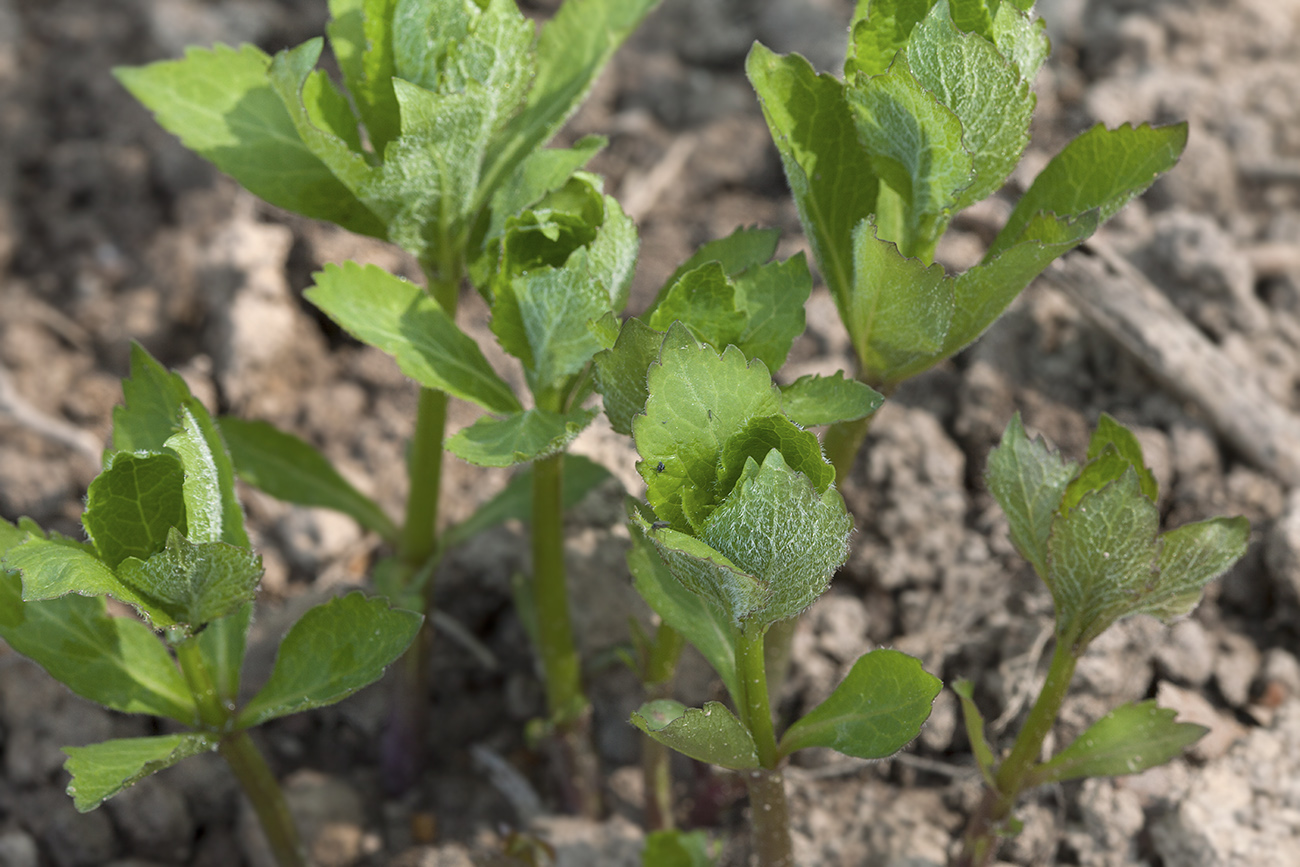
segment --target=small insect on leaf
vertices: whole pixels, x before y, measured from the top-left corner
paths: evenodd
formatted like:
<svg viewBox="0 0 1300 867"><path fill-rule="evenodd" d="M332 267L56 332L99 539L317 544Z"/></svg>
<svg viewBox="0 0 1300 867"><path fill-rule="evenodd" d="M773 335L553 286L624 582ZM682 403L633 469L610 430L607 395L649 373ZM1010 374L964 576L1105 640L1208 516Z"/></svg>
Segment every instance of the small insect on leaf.
<svg viewBox="0 0 1300 867"><path fill-rule="evenodd" d="M651 530L657 530L666 528L670 526L670 521L656 521L651 524Z"/></svg>
<svg viewBox="0 0 1300 867"><path fill-rule="evenodd" d="M656 473L661 473L664 471L665 467L664 463L661 461L657 463L655 470Z"/></svg>

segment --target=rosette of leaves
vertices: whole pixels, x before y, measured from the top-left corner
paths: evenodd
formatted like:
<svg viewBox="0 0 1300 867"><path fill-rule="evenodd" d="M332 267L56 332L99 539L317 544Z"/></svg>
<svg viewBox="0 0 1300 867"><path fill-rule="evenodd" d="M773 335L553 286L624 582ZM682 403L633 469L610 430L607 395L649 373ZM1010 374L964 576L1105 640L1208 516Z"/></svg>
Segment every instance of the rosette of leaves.
<svg viewBox="0 0 1300 867"><path fill-rule="evenodd" d="M885 390L945 359L976 339L1050 262L1084 241L1103 222L1175 164L1186 142L1187 125L1093 128L1077 138L1043 168L977 265L955 276L932 262L937 242L958 212L1000 190L1027 146L1035 99L1030 87L1049 50L1048 42L1029 0L859 0L853 17L843 80L817 72L799 55L778 56L759 44L750 53L746 67L779 153L816 261L856 349L860 379ZM834 430L827 447L842 479L865 433L865 425Z"/></svg>
<svg viewBox="0 0 1300 867"><path fill-rule="evenodd" d="M1011 540L1051 591L1055 609L1056 647L1046 682L1009 755L999 763L985 737L970 683L957 683L974 752L989 787L987 799L971 828L961 864L982 864L992 857L996 831L1008 818L1015 800L1024 789L1040 784L1087 777L1135 773L1169 761L1205 734L1203 726L1175 722L1173 712L1157 708L1152 700L1125 705L1100 720L1052 758L1039 763L1042 744L1058 714L1077 661L1096 637L1121 618L1145 613L1167 623L1194 610L1206 585L1232 567L1245 553L1251 528L1245 518L1215 518L1160 532L1156 479L1145 465L1138 438L1111 417L1103 414L1090 440L1085 464L1064 460L1040 439L1029 439L1018 416L1012 418L999 445L990 455L987 474L988 487L1009 519Z"/></svg>
<svg viewBox="0 0 1300 867"><path fill-rule="evenodd" d="M630 421L640 459L636 467L647 484L647 506L633 510L634 555L631 560L639 589L660 615L711 659L730 691L739 715L718 702L690 709L668 698L648 702L632 719L650 738L699 760L748 772L761 864L788 864L790 842L778 764L794 750L826 745L850 755L879 758L896 752L917 734L939 689L938 681L923 671L918 661L896 651L880 650L862 656L834 694L776 739L767 691L762 638L773 623L798 615L824 592L833 573L846 560L852 523L815 435L799 427L783 410L784 397L761 360L749 360L734 344L721 352L697 342L685 325L675 322L662 337L658 359L648 367L644 410ZM655 333L645 326L631 326L642 340ZM604 360L613 368L620 354L617 348Z"/></svg>
<svg viewBox="0 0 1300 867"><path fill-rule="evenodd" d="M422 617L355 593L317 606L302 617L282 641L270 681L242 707L238 706L241 667L254 596L262 574L261 560L251 551L235 489L233 467L218 428L178 375L168 373L139 346L132 349L131 377L123 383L127 404L115 411L113 443L100 474L91 483L82 520L88 541L44 532L27 518L15 526L0 520L0 552L6 572L0 573L0 637L80 695L117 711L163 716L189 727L191 731L66 748L72 795L78 810L88 811L140 779L199 752L220 749L253 801L280 864L303 864L295 832L269 772L245 731L275 717L334 703L373 682L413 639ZM106 596L132 607L139 618L109 616Z"/></svg>

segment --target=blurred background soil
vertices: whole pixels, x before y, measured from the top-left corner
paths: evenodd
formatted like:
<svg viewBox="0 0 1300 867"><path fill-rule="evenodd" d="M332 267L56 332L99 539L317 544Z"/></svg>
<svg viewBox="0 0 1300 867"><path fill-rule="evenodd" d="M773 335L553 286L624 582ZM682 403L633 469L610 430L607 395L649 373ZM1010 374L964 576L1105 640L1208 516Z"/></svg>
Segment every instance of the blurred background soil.
<svg viewBox="0 0 1300 867"><path fill-rule="evenodd" d="M1300 488L1221 438L1215 412L1139 365L1048 281L1040 281L969 351L901 388L880 412L845 494L859 526L850 563L798 627L791 676L779 700L787 719L823 699L861 652L885 644L918 655L944 681L967 676L996 735L1012 735L1042 676L1051 598L1015 552L981 477L987 454L1013 412L1075 457L1101 410L1135 427L1158 478L1166 524L1244 513L1255 526L1249 553L1191 617L1169 629L1143 618L1122 622L1089 651L1058 729L1058 746L1118 703L1154 697L1212 731L1186 758L1134 777L1044 788L1023 804L1024 831L1002 853L1014 865L1298 865L1300 846ZM411 431L417 392L386 356L349 340L301 300L322 263L358 258L417 279L416 265L396 249L269 208L179 146L110 76L111 67L179 56L187 45L251 42L273 52L323 32L325 0L0 0L0 514L77 534L82 493L97 468L133 339L177 370L213 409L272 421L316 443L349 478L396 514L404 498L403 443ZM1096 122L1191 122L1183 163L1102 232L1284 414L1300 411L1300 0L1041 0L1055 49L1039 80L1033 145L1005 195L959 218L939 257L952 270L973 265L1027 182L1068 139ZM382 684L332 708L271 723L259 735L323 866L487 864L513 828L547 839L565 866L639 864L639 736L625 721L641 695L614 650L627 641L627 616L645 617L624 576L623 486L609 483L569 516L568 550L612 815L602 824L551 815L552 785L522 734L545 702L510 595L511 576L528 568L523 527L503 526L453 552L438 575L438 606L479 644L438 638L430 693L434 767L408 796L387 800L375 768L386 702ZM639 310L696 245L752 223L782 228L782 256L807 247L742 63L754 39L833 71L841 64L849 0L667 0L619 54L562 138L601 132L611 143L593 164L641 226L642 256L631 303ZM158 723L92 708L0 644L0 867L266 864L266 854L229 774L214 756L188 760L82 816L64 793L61 746L159 732ZM869 764L817 752L801 754L788 775L798 854L802 865L941 865L979 791L953 695L943 693L921 738L897 759ZM244 506L267 569L246 680L254 688L268 673L276 635L320 596L363 583L378 546L342 516L286 506L248 489ZM723 864L746 863L743 788L684 760L677 767L681 823L711 829L725 844ZM847 339L821 287L782 380L848 366ZM451 464L446 519L458 520L505 483L504 474ZM638 494L629 445L596 428L578 444ZM678 698L697 705L721 691L700 659L689 657L678 680ZM490 343L485 307L466 294L461 324ZM523 6L544 18L558 3L540 0ZM473 408L457 405L454 426L474 421Z"/></svg>

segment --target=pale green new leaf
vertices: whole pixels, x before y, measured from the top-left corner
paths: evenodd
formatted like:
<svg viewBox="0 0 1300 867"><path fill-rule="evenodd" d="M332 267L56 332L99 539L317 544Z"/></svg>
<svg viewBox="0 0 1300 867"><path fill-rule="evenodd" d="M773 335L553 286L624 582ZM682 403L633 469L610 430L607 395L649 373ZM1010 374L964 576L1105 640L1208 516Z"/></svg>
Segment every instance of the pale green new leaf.
<svg viewBox="0 0 1300 867"><path fill-rule="evenodd" d="M1158 176L1176 164L1186 144L1188 128L1185 122L1162 127L1124 125L1113 131L1099 124L1074 139L1041 171L1020 201L984 258L990 260L1017 242L1035 215L1043 210L1062 216L1079 215L1096 208L1099 213L1098 223L1106 220L1133 198L1148 188Z"/></svg>
<svg viewBox="0 0 1300 867"><path fill-rule="evenodd" d="M293 120L272 87L268 74L271 58L251 44L234 49L219 44L212 50L189 48L183 60L159 62L142 67L114 69L114 74L135 97L151 109L160 125L180 138L184 145L204 157L255 194L273 204L313 218L327 220L361 234L384 237L384 226L302 141Z"/></svg>
<svg viewBox="0 0 1300 867"><path fill-rule="evenodd" d="M156 629L181 626L191 634L210 623L233 614L245 603L252 601L263 572L260 558L249 550L220 542L191 542L174 529L169 534L166 548L145 560L130 558L122 562L118 569L120 580L149 604L148 616Z"/></svg>
<svg viewBox="0 0 1300 867"><path fill-rule="evenodd" d="M744 311L738 308L735 284L728 278L721 263L712 261L687 272L674 282L661 297L648 320L649 328L665 333L675 320L687 327L696 339L720 351L731 345L738 345L748 319Z"/></svg>
<svg viewBox="0 0 1300 867"><path fill-rule="evenodd" d="M974 701L972 683L964 678L959 678L951 684L952 691L959 697L966 732L973 755L985 781L992 788L996 788L996 768L993 750L986 737L984 719Z"/></svg>
<svg viewBox="0 0 1300 867"><path fill-rule="evenodd" d="M183 491L187 518L187 536L194 542L224 542L234 547L248 548L249 540L244 527L244 515L236 494L234 468L219 431L204 407L193 397L182 405L180 412L181 431L173 435L165 445L179 455L185 471Z"/></svg>
<svg viewBox="0 0 1300 867"><path fill-rule="evenodd" d="M36 662L51 675L82 697L118 711L163 716L192 725L197 715L191 695L175 664L157 636L146 626L130 617L109 617L104 599L70 595L46 601L23 602L21 584L18 574L0 572L0 636L12 649ZM0 527L11 526L0 520Z"/></svg>
<svg viewBox="0 0 1300 867"><path fill-rule="evenodd" d="M176 373L170 372L149 355L138 343L132 343L130 357L130 376L122 381L124 404L113 408L113 448L118 451L162 451L167 440L180 429L180 408L192 396L183 379Z"/></svg>
<svg viewBox="0 0 1300 867"><path fill-rule="evenodd" d="M738 626L742 620L769 623L795 616L812 604L827 588L832 575L848 558L848 537L854 527L839 493L832 485L819 493L806 476L791 469L777 449L769 452L761 465L750 459L734 489L709 516L699 531L699 539L767 587L767 598L758 610L732 612Z"/></svg>
<svg viewBox="0 0 1300 867"><path fill-rule="evenodd" d="M841 307L842 316L863 369L872 382L887 383L903 379L909 372L931 366L942 351L954 311L954 285L938 263L927 267L919 260L903 256L895 243L878 238L873 220L865 219L855 231L853 240L854 283L846 305Z"/></svg>
<svg viewBox="0 0 1300 867"><path fill-rule="evenodd" d="M906 54L900 54L885 73L872 77L860 76L846 91L848 104L862 143L871 154L873 170L893 194L887 201L882 187L876 218L879 234L897 243L904 255L931 258L936 240L945 228L958 201L958 195L973 182L973 161L962 140L963 128L957 115L921 84L912 72Z"/></svg>
<svg viewBox="0 0 1300 867"><path fill-rule="evenodd" d="M828 74L818 75L807 61L797 55L778 56L757 43L747 58L746 71L757 94L820 271L841 310L853 284L852 233L860 221L875 211L878 183L868 152L859 141L856 127L845 98L844 84Z"/></svg>
<svg viewBox="0 0 1300 867"><path fill-rule="evenodd" d="M1022 79L1017 68L1004 58L989 39L992 22L982 1L952 0L953 19L949 18L941 1L913 32L906 51L907 61L918 82L956 115L961 124L961 142L971 156L974 179L959 195L953 209L959 210L985 198L1000 189L1020 158L1029 140L1029 126L1035 104L1028 82ZM965 17L958 14L965 7Z"/></svg>
<svg viewBox="0 0 1300 867"><path fill-rule="evenodd" d="M898 751L919 734L921 727L930 714L933 701L942 688L942 682L923 670L919 660L895 650L879 649L863 655L855 663L848 674L827 699L794 723L782 737L778 750L781 757L808 747L829 747L847 755L867 759L884 758Z"/></svg>
<svg viewBox="0 0 1300 867"><path fill-rule="evenodd" d="M330 0L331 21L327 26L331 47L343 72L347 89L355 102L375 153L382 155L388 142L398 135L400 119L392 84L394 74L391 23L396 0Z"/></svg>
<svg viewBox="0 0 1300 867"><path fill-rule="evenodd" d="M1067 487L1078 471L1077 464L1063 459L1058 453L1051 451L1041 437L1029 440L1018 413L1010 421L998 446L990 453L986 474L986 481L990 490L1009 520L1011 541L1041 577L1047 575L1048 542L1054 517Z"/></svg>
<svg viewBox="0 0 1300 867"><path fill-rule="evenodd" d="M735 631L730 618L717 606L711 604L699 595L690 591L674 577L655 547L646 536L641 523L634 521L630 524L632 543L626 558L637 591L661 620L679 633L704 656L718 674L736 706L743 702L735 661Z"/></svg>
<svg viewBox="0 0 1300 867"><path fill-rule="evenodd" d="M738 227L731 235L705 243L673 272L665 282L656 299L643 315L650 318L663 295L685 274L709 262L718 262L728 277L734 278L749 269L767 262L775 255L780 237L780 230L754 227Z"/></svg>
<svg viewBox="0 0 1300 867"><path fill-rule="evenodd" d="M805 375L789 385L781 387L783 412L794 422L803 426L825 425L865 418L878 410L884 400L883 395L861 382L845 378L841 370L830 376Z"/></svg>
<svg viewBox="0 0 1300 867"><path fill-rule="evenodd" d="M924 18L933 4L933 0L859 0L849 29L850 35L845 71L845 79L852 79L859 72L866 75L877 75L886 72L899 50L905 47L914 28Z"/></svg>
<svg viewBox="0 0 1300 867"><path fill-rule="evenodd" d="M1090 439L1087 454L1089 461L1094 460L1111 448L1138 473L1143 493L1154 502L1158 499L1158 486L1153 473L1146 465L1140 443L1135 435L1111 416L1103 411Z"/></svg>
<svg viewBox="0 0 1300 867"><path fill-rule="evenodd" d="M755 418L725 442L718 461L716 489L720 498L728 496L739 480L749 460L761 465L770 451L776 450L789 468L804 475L820 495L835 479L833 467L824 459L817 436L801 428L782 414Z"/></svg>
<svg viewBox="0 0 1300 867"><path fill-rule="evenodd" d="M675 700L663 699L646 703L632 715L631 722L652 739L696 760L734 770L759 768L757 750L750 732L724 704L708 701L703 708L689 708Z"/></svg>
<svg viewBox="0 0 1300 867"><path fill-rule="evenodd" d="M1032 772L1032 785L1084 778L1117 776L1136 773L1165 763L1182 754L1183 750L1202 738L1210 730L1200 725L1175 722L1176 711L1158 707L1153 699L1119 707L1089 727L1072 743L1046 763L1038 766Z"/></svg>
<svg viewBox="0 0 1300 867"><path fill-rule="evenodd" d="M774 590L727 559L724 555L697 538L664 526L659 522L649 523L639 513L631 517L640 532L653 542L673 578L689 591L715 608L734 629L746 616L765 607L772 597Z"/></svg>
<svg viewBox="0 0 1300 867"><path fill-rule="evenodd" d="M349 262L341 266L329 265L315 275L316 284L305 293L308 299L353 336L394 356L404 373L423 385L475 403L490 412L509 413L522 409L509 386L495 373L475 341L458 328L437 302L419 287L374 266L362 266Z"/></svg>
<svg viewBox="0 0 1300 867"><path fill-rule="evenodd" d="M691 529L683 509L683 499L687 486L712 491L716 482L717 464L724 442L755 418L779 414L782 400L766 366L758 361L748 361L736 347L729 348L720 356L709 346L665 346L659 362L650 366L647 377L649 393L644 414L633 419L633 433L641 459L636 468L647 483L647 499L659 519L686 533Z"/></svg>
<svg viewBox="0 0 1300 867"><path fill-rule="evenodd" d="M962 31L981 36L991 42L993 22L988 0L940 0L932 10L929 20L933 20L936 16L933 9L942 9L947 6L950 11L951 21ZM993 6L997 6L1001 0L991 0ZM948 14L943 14L944 19L948 19Z"/></svg>
<svg viewBox="0 0 1300 867"><path fill-rule="evenodd" d="M79 812L88 812L131 785L186 758L217 749L218 737L205 733L189 732L177 734L111 740L86 746L62 748L69 757L64 766L72 778L67 790Z"/></svg>
<svg viewBox="0 0 1300 867"><path fill-rule="evenodd" d="M146 558L164 547L170 529L186 530L186 511L183 487L185 472L180 461L171 454L118 452L110 456L104 469L90 484L82 523L99 556L109 567L114 568L128 557Z"/></svg>
<svg viewBox="0 0 1300 867"><path fill-rule="evenodd" d="M280 645L270 679L240 712L236 724L239 728L252 727L270 719L335 703L379 679L386 667L399 657L415 637L424 618L415 612L390 608L386 600L354 592L310 609L291 629Z"/></svg>
<svg viewBox="0 0 1300 867"><path fill-rule="evenodd" d="M448 439L444 448L463 460L479 466L506 467L561 453L597 415L597 410L578 409L567 413L560 413L534 408L499 419L485 416Z"/></svg>
<svg viewBox="0 0 1300 867"><path fill-rule="evenodd" d="M1032 19L1027 10L1033 3L1029 0L1024 9L1017 9L1015 3L1005 1L999 5L992 21L993 40L1002 56L1015 65L1022 79L1032 86L1039 70L1050 52L1050 42L1045 32L1046 22L1042 19Z"/></svg>
<svg viewBox="0 0 1300 867"><path fill-rule="evenodd" d="M746 322L735 343L748 357L760 360L772 371L777 371L784 365L794 339L805 332L805 304L812 289L812 279L804 254L800 253L786 260L750 268L734 278L736 307L745 312Z"/></svg>
<svg viewBox="0 0 1300 867"><path fill-rule="evenodd" d="M507 219L535 204L548 194L559 189L600 150L606 145L607 140L600 136L584 136L570 148L543 148L532 152L519 163L509 180L496 189L492 195L490 223L485 238L489 241L498 237L504 232Z"/></svg>
<svg viewBox="0 0 1300 867"><path fill-rule="evenodd" d="M109 566L81 545L65 537L40 538L34 536L7 551L4 560L6 568L22 572L22 600L26 602L55 599L72 594L91 597L110 595L119 601L134 607L151 620L155 618L169 619L154 603L119 578Z"/></svg>
<svg viewBox="0 0 1300 867"><path fill-rule="evenodd" d="M324 455L302 439L279 430L269 423L226 416L220 419L220 428L237 472L242 479L276 498L301 505L332 509L351 517L364 527L391 541L397 536L397 526L380 507L341 476Z"/></svg>

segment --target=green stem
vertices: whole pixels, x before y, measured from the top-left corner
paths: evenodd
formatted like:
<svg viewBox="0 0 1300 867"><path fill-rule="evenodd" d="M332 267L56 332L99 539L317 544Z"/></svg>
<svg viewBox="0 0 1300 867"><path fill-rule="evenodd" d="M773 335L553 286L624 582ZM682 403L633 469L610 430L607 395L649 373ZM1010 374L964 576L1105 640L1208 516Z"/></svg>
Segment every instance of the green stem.
<svg viewBox="0 0 1300 867"><path fill-rule="evenodd" d="M258 816L274 858L279 867L307 867L307 857L282 791L260 752L246 731L242 730L228 735L220 742L219 751L235 775Z"/></svg>
<svg viewBox="0 0 1300 867"><path fill-rule="evenodd" d="M824 437L823 448L827 458L835 469L837 486L842 486L851 474L857 455L867 434L871 417L833 424L827 430Z"/></svg>
<svg viewBox="0 0 1300 867"><path fill-rule="evenodd" d="M197 636L191 636L175 645L176 656L185 680L197 707L200 727L214 733L223 733L228 727L232 713L224 707L214 679L205 661Z"/></svg>
<svg viewBox="0 0 1300 867"><path fill-rule="evenodd" d="M667 746L645 735L642 739L642 766L646 796L645 823L647 830L670 830L675 826L671 768L671 752ZM672 680L685 643L683 637L674 629L661 621L658 627L654 643L645 664L644 679L647 690L647 702L670 697Z"/></svg>
<svg viewBox="0 0 1300 867"><path fill-rule="evenodd" d="M1058 638L1046 680L1007 757L1000 766L995 776L996 790L987 792L983 802L968 824L962 851L953 863L958 867L978 867L988 863L995 853L998 829L1009 816L1041 754L1043 743L1055 723L1069 687L1078 660L1072 642Z"/></svg>
<svg viewBox="0 0 1300 867"><path fill-rule="evenodd" d="M736 661L744 695L743 720L753 736L761 768L748 772L746 778L751 807L754 844L759 867L792 867L794 862L789 826L788 810L783 781L783 774L777 769L778 755L767 685L764 646L765 624L749 623L741 631L737 639Z"/></svg>

